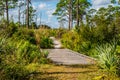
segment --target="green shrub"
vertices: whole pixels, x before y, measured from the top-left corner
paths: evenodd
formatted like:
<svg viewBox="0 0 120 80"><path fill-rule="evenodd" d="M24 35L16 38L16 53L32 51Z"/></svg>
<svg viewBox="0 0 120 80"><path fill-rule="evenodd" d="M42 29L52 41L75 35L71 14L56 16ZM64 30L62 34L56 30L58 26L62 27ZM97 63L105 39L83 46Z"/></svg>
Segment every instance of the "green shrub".
<svg viewBox="0 0 120 80"><path fill-rule="evenodd" d="M25 66L30 64L33 63L46 63L49 61L46 58L46 57L48 54L48 53L44 51L45 52L41 52L39 48L40 47L35 46L37 45L32 44L28 41L22 40L18 41L12 40L11 42L11 39L7 38L8 39L2 38L0 38L0 75L2 75L0 79L5 80L21 80L25 78L27 77L25 76L29 75L29 74L29 70L31 74L31 72L34 72L27 69L25 69Z"/></svg>
<svg viewBox="0 0 120 80"><path fill-rule="evenodd" d="M57 38L61 38L63 34L65 34L68 30L61 28L57 29L56 28L56 33L55 37Z"/></svg>
<svg viewBox="0 0 120 80"><path fill-rule="evenodd" d="M37 63L35 62L41 63L41 59L44 58L46 59L47 62L47 60L46 55L47 57L48 53L44 51L44 52L41 51L38 46L35 45L30 43L27 41L22 40L16 43L14 43L14 46L16 46L16 51L15 49L16 56L18 61L21 62L23 61L29 63L33 63L31 62Z"/></svg>
<svg viewBox="0 0 120 80"><path fill-rule="evenodd" d="M118 58L116 50L116 42L115 42L111 44L108 44L110 43L102 45L97 48L98 54L98 58L99 66L105 70L112 73L116 73L117 71L117 64Z"/></svg>
<svg viewBox="0 0 120 80"><path fill-rule="evenodd" d="M75 51L88 55L94 57L96 57L97 53L95 49L97 45L102 44L104 44L110 42L115 38L118 39L118 34L116 33L113 35L112 27L111 26L109 30L105 30L109 28L103 26L91 27L90 27L86 25L84 25L80 27L80 29L73 29L72 31L68 31L67 33L62 34L62 38L61 41L64 47L68 48Z"/></svg>
<svg viewBox="0 0 120 80"><path fill-rule="evenodd" d="M41 55L45 58L47 58L47 57L49 53L48 51L44 50L40 51L45 54L43 54Z"/></svg>
<svg viewBox="0 0 120 80"><path fill-rule="evenodd" d="M120 78L120 54L118 57L117 68L117 73Z"/></svg>
<svg viewBox="0 0 120 80"><path fill-rule="evenodd" d="M72 50L82 53L87 55L91 55L92 54L88 52L92 49L93 49L93 43L92 45L90 41L83 40L81 36L81 35L78 34L78 33L71 31L69 32L68 32L64 34L63 35L61 41L64 47L65 47Z"/></svg>
<svg viewBox="0 0 120 80"><path fill-rule="evenodd" d="M1 74L0 80L30 80L28 79L32 77L29 75L37 71L38 64L36 63L32 63L24 65L26 64L23 64L23 62L19 63L15 61L13 61L13 59L15 57L13 57L9 58L10 59L6 58L8 59L3 61L2 59L2 67L0 69L0 76ZM12 60L10 60L11 58Z"/></svg>
<svg viewBox="0 0 120 80"><path fill-rule="evenodd" d="M0 52L1 56L0 54L0 75L3 75L0 78L2 80L22 80L29 77L29 75L35 71L34 68L30 69L27 68L30 68L30 64L37 63L44 63L42 64L48 63L48 60L46 58L48 54L48 52L44 52L46 51L42 52L40 51L39 47L36 47L38 46L32 44L29 42L24 40L16 41L12 41L8 39L9 40L4 40L1 42L5 44L6 45L1 44L3 45L0 45L2 48L3 51L4 49L4 52ZM11 48L10 47L9 52L6 46L9 46L7 45L12 45L13 49ZM11 50L13 50L12 52L11 54Z"/></svg>
<svg viewBox="0 0 120 80"><path fill-rule="evenodd" d="M10 39L0 38L0 53L6 55L10 55L8 54L15 55L17 59L16 61L20 62L25 60L25 61L29 63L34 62L35 62L39 61L41 57L45 57L41 55L45 53L43 53L41 52L38 46L35 45L30 43L29 41L23 40L15 40L11 39L13 40Z"/></svg>
<svg viewBox="0 0 120 80"><path fill-rule="evenodd" d="M22 80L26 78L26 77L29 73L29 71L25 69L25 67L21 65L17 64L11 64L13 65L9 65L5 66L4 72L5 76L4 74L5 78L5 79L12 80Z"/></svg>
<svg viewBox="0 0 120 80"><path fill-rule="evenodd" d="M50 38L46 37L43 36L40 41L40 47L43 48L53 48L53 42Z"/></svg>
<svg viewBox="0 0 120 80"><path fill-rule="evenodd" d="M30 63L34 61L34 59L39 58L41 56L40 53L39 48L36 46L32 44L31 44L27 41L21 40L21 41L16 43L15 45L17 49L16 49L15 53L17 54L17 58L21 60L23 60L23 59L27 60L28 63Z"/></svg>
<svg viewBox="0 0 120 80"><path fill-rule="evenodd" d="M53 29L50 29L49 31L49 35L52 36L56 37L57 35L57 30Z"/></svg>
<svg viewBox="0 0 120 80"><path fill-rule="evenodd" d="M7 36L7 37L11 37L14 33L18 31L18 28L15 23L11 22L7 28L6 27L5 32Z"/></svg>
<svg viewBox="0 0 120 80"><path fill-rule="evenodd" d="M37 67L33 64L39 64L44 63L42 64L48 63L47 57L48 53L49 52L43 51L42 52L40 48L37 44L36 46L36 41L35 32L33 30L24 28L19 28L19 30L15 24L11 24L8 29L2 29L5 34L2 34L2 32L0 32L0 73L1 77L0 75L0 80L24 80L29 78L31 73L35 72ZM52 42L48 37L47 35L47 38L43 39L43 42L47 40L47 42L49 43L49 47ZM45 36L43 35L39 35L40 37L40 39L42 39L41 37Z"/></svg>
<svg viewBox="0 0 120 80"><path fill-rule="evenodd" d="M6 40L6 44L4 45L2 45L2 50L4 50L4 52L0 52L0 76L1 74L0 80L20 80L24 78L26 74L27 76L28 72L26 69L24 69L25 62L24 64L22 60L22 62L18 62L17 57L16 59L16 54L14 52L16 51L14 50L15 48L14 49L10 48L8 49L7 45L8 47L10 44L9 45L7 41L9 40Z"/></svg>
<svg viewBox="0 0 120 80"><path fill-rule="evenodd" d="M73 50L74 49L76 48L77 49L76 47L78 47L78 46L75 46L79 44L80 41L81 40L77 38L79 38L79 36L72 32L67 32L67 33L62 35L61 41L64 46L65 47L66 47ZM78 43L78 44L76 44L74 43ZM69 35L70 35L70 36L69 37ZM79 49L80 48L78 48L78 49Z"/></svg>
<svg viewBox="0 0 120 80"><path fill-rule="evenodd" d="M47 29L38 29L40 30L36 30L35 33L35 37L37 45L41 46L39 47L42 48L52 48L53 46L53 42L50 38L49 39L50 35Z"/></svg>
<svg viewBox="0 0 120 80"><path fill-rule="evenodd" d="M36 44L36 39L35 38L34 31L31 29L24 28L20 28L17 32L13 34L12 38L15 40L26 40L33 44Z"/></svg>
<svg viewBox="0 0 120 80"><path fill-rule="evenodd" d="M14 49L13 45L8 44L10 43L8 39L3 37L4 38L0 37L0 54L5 54L6 56L9 52L10 54L14 53L15 47Z"/></svg>

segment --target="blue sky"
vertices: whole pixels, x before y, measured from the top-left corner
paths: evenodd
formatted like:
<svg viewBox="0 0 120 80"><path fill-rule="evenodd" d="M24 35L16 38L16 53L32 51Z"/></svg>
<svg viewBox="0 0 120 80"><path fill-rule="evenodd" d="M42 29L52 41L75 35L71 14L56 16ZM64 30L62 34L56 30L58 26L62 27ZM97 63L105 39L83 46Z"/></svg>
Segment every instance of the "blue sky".
<svg viewBox="0 0 120 80"><path fill-rule="evenodd" d="M59 27L59 24L57 20L57 17L52 15L52 14L55 10L56 8L56 4L60 1L58 0L31 0L32 2L32 6L35 7L33 8L37 10L36 14L38 14L37 18L38 16L37 22L39 25L40 21L40 13L41 15L41 20L42 24L46 24L52 27ZM111 5L110 0L88 0L92 3L92 7L90 8L99 9L101 7L107 7L110 3ZM16 18L18 14L18 9L15 9L10 11L10 16L13 16L15 21L18 21L18 19L16 19Z"/></svg>
<svg viewBox="0 0 120 80"><path fill-rule="evenodd" d="M42 24L46 24L51 26L52 27L57 27L58 26L58 22L56 16L54 16L51 14L55 11L56 7L56 4L60 1L58 0L31 0L32 2L33 7L36 9L37 9L37 13L39 16L40 17L41 14L41 20ZM40 19L39 17L38 19L38 25L40 21Z"/></svg>

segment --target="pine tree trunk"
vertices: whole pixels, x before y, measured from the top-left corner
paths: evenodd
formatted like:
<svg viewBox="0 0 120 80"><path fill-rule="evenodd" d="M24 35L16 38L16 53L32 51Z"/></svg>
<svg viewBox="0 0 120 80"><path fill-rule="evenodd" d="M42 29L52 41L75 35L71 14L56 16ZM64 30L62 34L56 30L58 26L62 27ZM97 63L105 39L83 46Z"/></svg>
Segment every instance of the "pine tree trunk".
<svg viewBox="0 0 120 80"><path fill-rule="evenodd" d="M70 19L70 10L69 13L69 25L68 23L69 31L71 29L70 22L71 24Z"/></svg>
<svg viewBox="0 0 120 80"><path fill-rule="evenodd" d="M77 3L77 17L76 15L77 19L77 24L76 24L78 28L79 26L79 0Z"/></svg>
<svg viewBox="0 0 120 80"><path fill-rule="evenodd" d="M7 22L7 26L9 26L9 17L8 6L8 0L6 0L6 14Z"/></svg>
<svg viewBox="0 0 120 80"><path fill-rule="evenodd" d="M19 8L18 12L18 16L19 28L20 26L20 14L21 16L20 11L20 5Z"/></svg>
<svg viewBox="0 0 120 80"><path fill-rule="evenodd" d="M27 0L27 8L26 19L26 25L28 29L29 27L29 0Z"/></svg>
<svg viewBox="0 0 120 80"><path fill-rule="evenodd" d="M72 0L70 0L69 5L69 30L72 29L73 25L72 14Z"/></svg>

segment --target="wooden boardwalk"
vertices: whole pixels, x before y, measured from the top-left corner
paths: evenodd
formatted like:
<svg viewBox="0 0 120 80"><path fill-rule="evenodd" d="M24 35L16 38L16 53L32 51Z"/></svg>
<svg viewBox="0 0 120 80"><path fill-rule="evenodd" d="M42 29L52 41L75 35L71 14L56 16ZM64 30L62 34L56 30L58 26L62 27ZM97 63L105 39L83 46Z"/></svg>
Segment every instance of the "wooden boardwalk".
<svg viewBox="0 0 120 80"><path fill-rule="evenodd" d="M60 49L61 47L61 45L59 41L53 38L50 39L53 39L54 43L54 45L55 49L48 49L49 54L48 57L49 59L53 61L53 62L57 64L68 65L90 65L95 63L95 60L90 57L87 56L76 52L68 49Z"/></svg>

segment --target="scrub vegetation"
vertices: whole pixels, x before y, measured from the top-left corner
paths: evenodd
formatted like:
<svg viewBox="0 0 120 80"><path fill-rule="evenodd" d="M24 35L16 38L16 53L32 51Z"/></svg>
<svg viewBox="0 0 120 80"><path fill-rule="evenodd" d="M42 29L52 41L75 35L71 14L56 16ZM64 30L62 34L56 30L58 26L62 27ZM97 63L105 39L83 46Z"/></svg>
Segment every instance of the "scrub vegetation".
<svg viewBox="0 0 120 80"><path fill-rule="evenodd" d="M108 7L102 7L98 10L92 9L89 7L93 5L87 0L59 0L58 4L56 6L56 11L52 14L58 17L59 24L60 22L60 28L51 28L49 25L43 24L38 25L35 19L35 15L36 10L30 5L28 4L31 4L31 0L26 0L26 5L24 1L14 0L1 0L0 3L0 80L120 80L120 6L115 4L119 4L119 0L111 0L112 5L108 5ZM97 63L94 65L70 65L72 66L57 65L53 64L50 60L47 59L48 54L49 54L47 50L48 49L54 48L53 43L54 42L50 39L51 35L58 39L60 39L62 44L64 48L67 48L85 55L95 58ZM20 12L21 7L27 7L24 11L23 13L17 12L19 13L18 18L19 22L15 22L12 18L9 17L9 10L12 9L18 8ZM21 22L21 14L26 15L26 20L25 18L23 22ZM68 23L68 28L63 28L63 27L65 23ZM113 6L114 4L117 6ZM17 3L19 2L20 4Z"/></svg>

